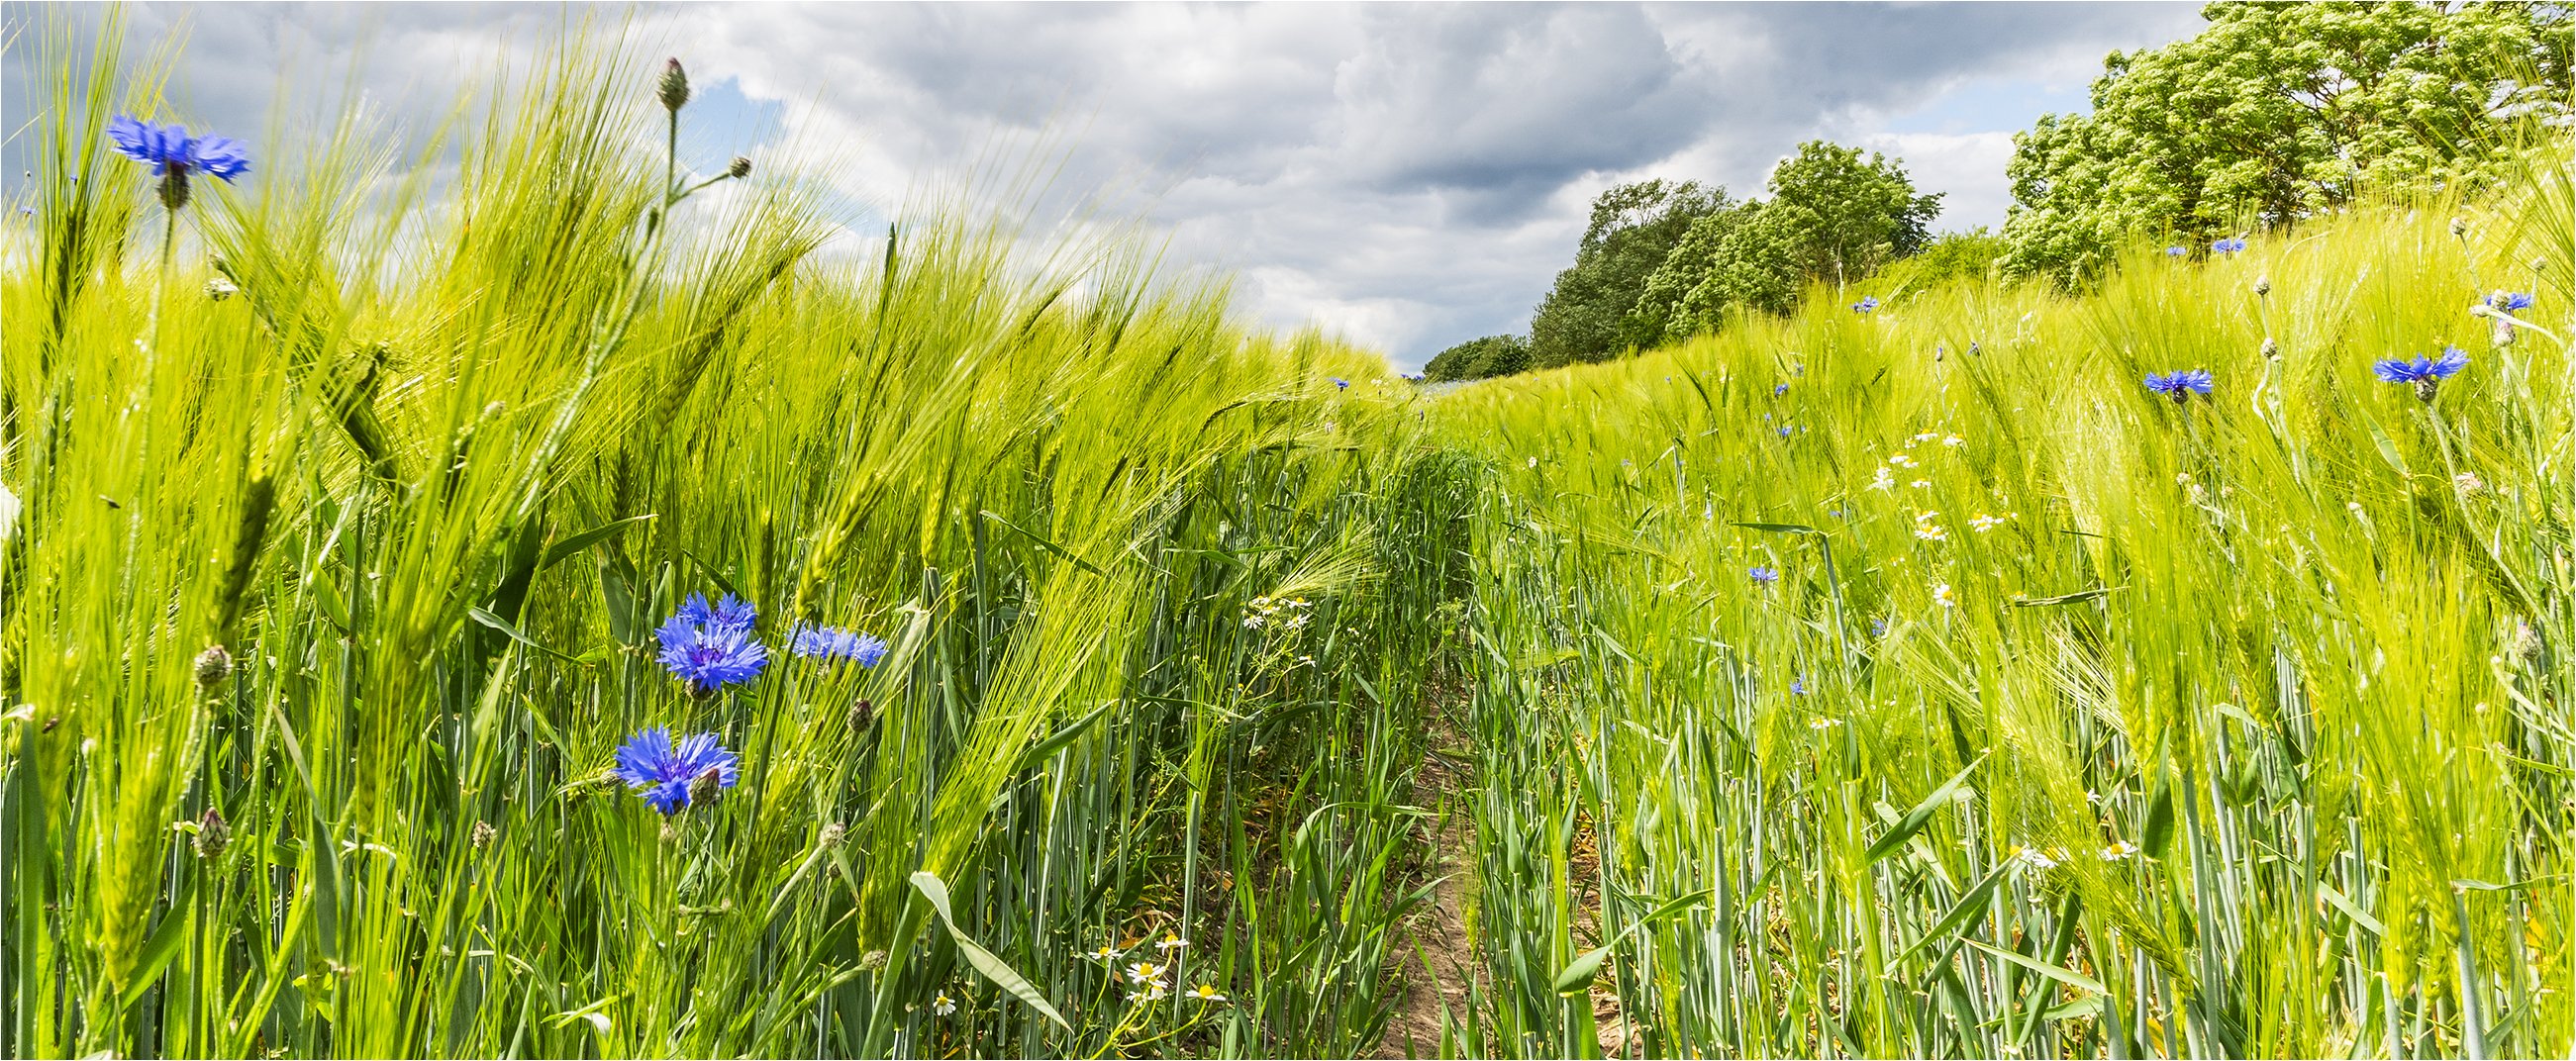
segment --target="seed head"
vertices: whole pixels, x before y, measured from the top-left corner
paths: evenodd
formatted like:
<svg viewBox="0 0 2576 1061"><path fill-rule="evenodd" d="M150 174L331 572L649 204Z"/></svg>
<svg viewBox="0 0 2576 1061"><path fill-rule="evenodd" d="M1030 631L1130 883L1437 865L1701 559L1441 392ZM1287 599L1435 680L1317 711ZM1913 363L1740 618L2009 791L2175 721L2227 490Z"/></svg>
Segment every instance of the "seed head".
<svg viewBox="0 0 2576 1061"><path fill-rule="evenodd" d="M2271 286L2266 275L2257 279L2253 287L2254 292L2260 297L2267 296Z"/></svg>
<svg viewBox="0 0 2576 1061"><path fill-rule="evenodd" d="M220 858L229 840L229 825L215 809L209 807L199 820L197 832L192 842L195 853L202 859L212 861Z"/></svg>
<svg viewBox="0 0 2576 1061"><path fill-rule="evenodd" d="M820 832L819 841L825 849L837 849L846 841L846 827L840 822L826 823Z"/></svg>
<svg viewBox="0 0 2576 1061"><path fill-rule="evenodd" d="M722 767L710 766L695 777L688 786L689 804L694 805L712 800L716 797L724 782Z"/></svg>
<svg viewBox="0 0 2576 1061"><path fill-rule="evenodd" d="M675 113L689 101L691 93L685 70L679 60L674 57L667 60L665 68L658 85L659 100L669 111Z"/></svg>
<svg viewBox="0 0 2576 1061"><path fill-rule="evenodd" d="M482 822L478 821L470 832L470 842L473 849L478 850L484 849L497 836L497 830L488 822Z"/></svg>
<svg viewBox="0 0 2576 1061"><path fill-rule="evenodd" d="M2277 342L2272 338L2266 337L2260 347L2261 355L2267 359L2277 359L2281 356Z"/></svg>
<svg viewBox="0 0 2576 1061"><path fill-rule="evenodd" d="M748 177L752 170L752 162L746 156L735 156L728 165L727 175L734 179L742 179Z"/></svg>
<svg viewBox="0 0 2576 1061"><path fill-rule="evenodd" d="M210 689L221 683L231 674L232 660L224 646L219 644L211 646L197 656L194 665L195 678L201 689Z"/></svg>
<svg viewBox="0 0 2576 1061"><path fill-rule="evenodd" d="M2464 237L2468 229L2465 219L2460 217L2454 217L2449 224L2449 232L2456 237Z"/></svg>

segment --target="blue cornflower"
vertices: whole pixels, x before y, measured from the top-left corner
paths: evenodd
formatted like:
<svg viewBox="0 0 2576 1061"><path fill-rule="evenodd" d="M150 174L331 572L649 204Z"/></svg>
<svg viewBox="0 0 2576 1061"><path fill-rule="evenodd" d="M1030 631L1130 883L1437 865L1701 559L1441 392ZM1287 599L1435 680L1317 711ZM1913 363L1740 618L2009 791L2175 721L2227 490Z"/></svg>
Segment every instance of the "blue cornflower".
<svg viewBox="0 0 2576 1061"><path fill-rule="evenodd" d="M1790 437L1792 432L1792 428L1788 426L1782 426L1777 429L1778 436L1785 438Z"/></svg>
<svg viewBox="0 0 2576 1061"><path fill-rule="evenodd" d="M2222 238L2212 243L2212 250L2219 253L2233 253L2240 252L2246 249L2247 245L2246 241L2240 238Z"/></svg>
<svg viewBox="0 0 2576 1061"><path fill-rule="evenodd" d="M1755 583L1766 586L1776 583L1779 579L1779 573L1774 569L1767 566L1754 566L1749 571L1749 576Z"/></svg>
<svg viewBox="0 0 2576 1061"><path fill-rule="evenodd" d="M2520 293L2497 291L2486 298L2485 303L2489 308L2511 312L2527 309L2534 304L2534 296L2529 293Z"/></svg>
<svg viewBox="0 0 2576 1061"><path fill-rule="evenodd" d="M2171 396L2178 403L2187 402L2190 394L2194 392L2205 395L2211 393L2213 386L2211 374L2206 370L2179 370L2169 374L2150 374L2144 378L2145 386L2152 391Z"/></svg>
<svg viewBox="0 0 2576 1061"><path fill-rule="evenodd" d="M1790 385L1784 381L1775 385L1774 396L1777 397L1785 394L1790 389Z"/></svg>
<svg viewBox="0 0 2576 1061"><path fill-rule="evenodd" d="M887 645L882 639L860 632L831 627L799 626L791 636L790 646L795 655L811 658L837 658L854 660L864 667L874 667L887 653Z"/></svg>
<svg viewBox="0 0 2576 1061"><path fill-rule="evenodd" d="M1873 311L1879 306L1879 302L1873 297L1865 297L1851 306L1852 311L1865 314Z"/></svg>
<svg viewBox="0 0 2576 1061"><path fill-rule="evenodd" d="M711 610L701 595L695 594L655 632L661 648L658 660L678 678L690 683L695 694L710 695L723 685L749 681L759 677L768 662L768 651L750 632L756 615L750 604L729 596Z"/></svg>
<svg viewBox="0 0 2576 1061"><path fill-rule="evenodd" d="M2438 358L2418 356L2411 361L2392 359L2378 361L2373 366L2378 378L2391 383L2414 383L2419 398L2427 402L2432 401L2440 381L2464 369L2469 361L2466 352L2456 347L2446 347Z"/></svg>
<svg viewBox="0 0 2576 1061"><path fill-rule="evenodd" d="M1872 618L1870 622L1870 629L1873 636L1884 636L1888 629L1887 619L1881 618Z"/></svg>
<svg viewBox="0 0 2576 1061"><path fill-rule="evenodd" d="M683 603L675 616L693 625L708 626L733 630L748 631L756 624L757 612L753 605L728 593L711 607L702 593L693 593Z"/></svg>
<svg viewBox="0 0 2576 1061"><path fill-rule="evenodd" d="M1349 381L1339 377L1327 377L1338 389L1346 390L1349 385Z"/></svg>
<svg viewBox="0 0 2576 1061"><path fill-rule="evenodd" d="M2166 248L2165 253L2170 257L2181 257L2187 255L2188 251L2186 247L2179 245L2174 245Z"/></svg>
<svg viewBox="0 0 2576 1061"><path fill-rule="evenodd" d="M647 803L665 815L673 814L699 800L712 798L719 790L736 786L739 776L737 756L720 745L715 734L701 733L676 740L665 726L642 730L615 751L616 774L641 794Z"/></svg>
<svg viewBox="0 0 2576 1061"><path fill-rule="evenodd" d="M160 192L164 203L175 211L188 200L187 177L191 171L202 172L228 182L251 169L247 153L239 142L222 136L190 137L183 125L156 126L122 114L112 120L107 131L116 152L149 165L162 180Z"/></svg>
<svg viewBox="0 0 2576 1061"><path fill-rule="evenodd" d="M1791 690L1795 695L1806 695L1808 690L1803 681L1803 676L1792 677Z"/></svg>

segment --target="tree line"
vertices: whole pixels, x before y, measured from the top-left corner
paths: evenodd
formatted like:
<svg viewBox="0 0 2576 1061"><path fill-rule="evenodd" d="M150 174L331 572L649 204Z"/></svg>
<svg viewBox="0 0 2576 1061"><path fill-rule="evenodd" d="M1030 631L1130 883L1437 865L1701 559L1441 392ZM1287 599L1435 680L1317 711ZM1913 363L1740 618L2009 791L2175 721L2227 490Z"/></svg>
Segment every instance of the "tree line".
<svg viewBox="0 0 2576 1061"><path fill-rule="evenodd" d="M2085 114L2045 115L2016 138L2009 174L2013 199L2004 229L1932 234L1941 196L1917 193L1899 160L1821 141L1806 142L1768 178L1766 199L1736 200L1716 184L1653 179L1614 186L1597 197L1574 258L1533 313L1528 335L1491 335L1449 347L1425 365L1426 381L1466 380L1614 358L1720 328L1731 314L1788 314L1810 288L1862 281L1899 259L1914 259L1917 280L1989 275L2080 288L2098 276L2124 243L2152 235L2196 252L2215 239L2342 210L2367 186L2385 192L2481 185L2517 145L2515 130L2569 124L2571 7L2530 3L2223 2L2206 5L2201 34L2160 48L2108 55Z"/></svg>

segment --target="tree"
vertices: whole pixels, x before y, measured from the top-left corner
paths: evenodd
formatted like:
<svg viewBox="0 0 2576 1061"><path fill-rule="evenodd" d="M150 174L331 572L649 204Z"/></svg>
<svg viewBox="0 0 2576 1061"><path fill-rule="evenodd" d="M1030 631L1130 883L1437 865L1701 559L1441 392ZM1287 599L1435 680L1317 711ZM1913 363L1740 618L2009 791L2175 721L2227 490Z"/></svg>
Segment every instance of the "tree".
<svg viewBox="0 0 2576 1061"><path fill-rule="evenodd" d="M1471 340L1443 351L1426 363L1423 375L1425 382L1440 382L1474 380L1524 372L1532 365L1526 339L1512 335L1494 335Z"/></svg>
<svg viewBox="0 0 2576 1061"><path fill-rule="evenodd" d="M2005 229L2008 271L2077 283L2098 271L2119 244L2135 234L2161 234L2195 245L2249 224L2277 226L2341 207L2367 182L2398 191L2483 179L2511 146L2497 134L2497 112L2530 116L2530 106L2503 106L2528 97L2561 114L2570 86L2570 15L2563 5L2506 3L2441 6L2418 3L2212 3L2202 10L2210 25L2196 37L2157 49L2109 56L2093 88L2090 115L2047 115L2017 140L2009 172L2015 201Z"/></svg>
<svg viewBox="0 0 2576 1061"><path fill-rule="evenodd" d="M1946 233L1935 238L1921 250L1890 269L1887 275L1909 286L1926 287L1958 279L1990 279L1997 273L2007 246L2002 237L1982 225L1969 231Z"/></svg>
<svg viewBox="0 0 2576 1061"><path fill-rule="evenodd" d="M1860 150L1813 140L1800 146L1798 154L1776 170L1770 182L1774 220L1794 256L1790 265L1806 278L1840 283L1860 279L1893 260L1915 253L1928 241L1930 222L1938 215L1940 195L1916 195L1901 163L1872 152L1865 161Z"/></svg>
<svg viewBox="0 0 2576 1061"><path fill-rule="evenodd" d="M1631 317L1631 331L1671 343L1716 327L1729 310L1788 313L1805 283L1855 281L1924 246L1942 196L1917 194L1899 161L1820 141L1806 143L1772 174L1769 202L1749 202L1699 218L1649 277Z"/></svg>
<svg viewBox="0 0 2576 1061"><path fill-rule="evenodd" d="M1655 342L1661 335L1640 333L1626 326L1647 280L1697 220L1728 207L1725 190L1688 181L1672 184L1657 179L1612 187L1597 197L1573 266L1559 273L1553 288L1533 314L1529 349L1533 364L1540 367L1606 360L1628 347Z"/></svg>

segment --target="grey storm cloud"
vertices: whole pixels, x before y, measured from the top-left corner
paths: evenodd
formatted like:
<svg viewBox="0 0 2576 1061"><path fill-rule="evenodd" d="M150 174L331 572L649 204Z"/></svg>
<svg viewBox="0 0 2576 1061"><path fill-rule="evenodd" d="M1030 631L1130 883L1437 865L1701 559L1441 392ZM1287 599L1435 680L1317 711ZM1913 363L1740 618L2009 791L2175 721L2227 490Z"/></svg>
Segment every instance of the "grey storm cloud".
<svg viewBox="0 0 2576 1061"><path fill-rule="evenodd" d="M960 187L999 156L1057 165L1055 210L1082 204L1141 219L1175 262L1234 270L1245 310L1281 327L1315 322L1415 366L1448 343L1518 328L1570 255L1594 194L1616 182L1652 175L1698 179L1757 195L1770 168L1809 138L1897 149L1925 186L1952 193L1944 226L2000 223L2006 135L2038 116L2037 104L1954 135L1890 132L1881 125L1964 85L2088 80L2106 50L2157 45L2195 31L2196 8L2178 4L652 4L629 9L520 4L144 4L127 7L131 60L183 28L186 47L171 79L174 116L255 131L282 100L290 141L355 101L404 145L416 146L505 63L523 71L547 63L579 24L599 39L623 39L638 63L677 53L704 86L727 82L751 101L778 101L772 166L817 169L852 201L878 211L931 189ZM31 53L48 17L94 28L105 6L8 4L2 16L18 36L0 108L10 130L23 129L43 97Z"/></svg>

